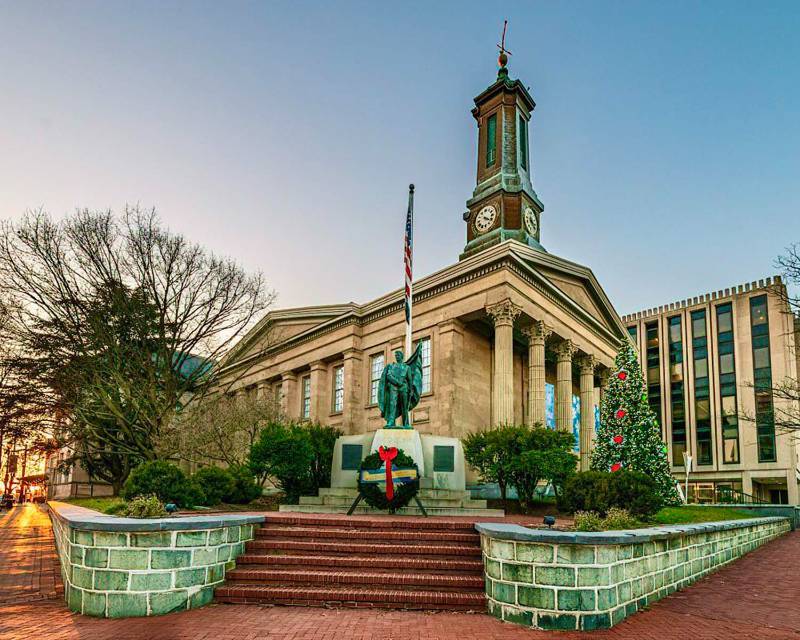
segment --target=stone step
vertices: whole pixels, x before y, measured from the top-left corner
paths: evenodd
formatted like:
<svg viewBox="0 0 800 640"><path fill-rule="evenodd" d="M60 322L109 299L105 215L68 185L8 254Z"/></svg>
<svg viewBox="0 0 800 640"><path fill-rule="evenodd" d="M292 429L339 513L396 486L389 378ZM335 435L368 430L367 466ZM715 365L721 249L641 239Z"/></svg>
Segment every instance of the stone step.
<svg viewBox="0 0 800 640"><path fill-rule="evenodd" d="M348 527L323 527L267 525L255 531L256 538L294 538L318 540L322 541L339 539L352 541L387 542L402 542L408 544L451 542L480 544L480 537L477 532L435 531L416 531L412 529L397 530L372 528L368 530Z"/></svg>
<svg viewBox="0 0 800 640"><path fill-rule="evenodd" d="M239 567L227 573L226 579L230 587L246 584L265 584L274 586L300 583L308 585L350 585L373 586L396 589L403 589L424 587L434 589L484 592L484 579L482 574L473 575L421 573L407 570L394 572L382 570L381 558L374 558L372 570L328 570L316 568L283 568Z"/></svg>
<svg viewBox="0 0 800 640"><path fill-rule="evenodd" d="M424 503L428 516L467 516L489 518L502 518L506 514L503 510L483 508L441 507L429 507ZM279 509L281 513L308 513L331 514L346 514L350 505L344 506L322 505L309 505L299 504L297 505L280 505ZM386 514L387 512L375 509L368 506L362 506L363 502L355 509L354 514ZM397 511L397 515L409 515L420 516L424 514L417 506L408 506Z"/></svg>
<svg viewBox="0 0 800 640"><path fill-rule="evenodd" d="M410 544L353 543L349 542L328 542L282 539L265 539L259 538L246 543L247 552L251 554L263 551L281 551L348 554L385 554L396 555L409 554L431 556L443 555L448 556L464 556L481 557L481 549L479 545L456 544L432 544L428 543Z"/></svg>
<svg viewBox="0 0 800 640"><path fill-rule="evenodd" d="M285 567L298 565L317 568L326 567L333 569L373 569L376 562L375 556L365 555L290 554L270 555L263 551L260 553L256 550L242 555L237 560L237 565L241 567L256 565ZM483 575L483 564L481 559L459 558L437 558L384 556L379 559L383 570L394 569L407 571L445 573L450 572L469 573L479 575Z"/></svg>
<svg viewBox="0 0 800 640"><path fill-rule="evenodd" d="M403 609L449 609L485 611L486 607L485 594L477 592L457 592L422 590L403 590L348 586L337 587L329 586L287 586L227 585L216 589L215 597L218 602L229 603L255 603L315 606L327 605Z"/></svg>
<svg viewBox="0 0 800 640"><path fill-rule="evenodd" d="M474 520L470 519L436 518L417 518L410 522L405 516L393 516L385 512L380 512L368 515L324 514L315 514L270 512L265 514L265 525L328 527L340 528L344 526L356 529L390 529L409 528L419 531L427 530L444 531L456 530L475 532Z"/></svg>

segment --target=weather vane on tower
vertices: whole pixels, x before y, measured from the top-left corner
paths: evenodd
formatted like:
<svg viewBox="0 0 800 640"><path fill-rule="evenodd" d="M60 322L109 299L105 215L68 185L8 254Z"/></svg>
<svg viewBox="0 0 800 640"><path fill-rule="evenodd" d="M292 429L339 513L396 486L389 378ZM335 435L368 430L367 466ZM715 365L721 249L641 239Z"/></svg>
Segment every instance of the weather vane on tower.
<svg viewBox="0 0 800 640"><path fill-rule="evenodd" d="M505 48L505 39L508 21L505 19L504 23L501 41L497 46L500 50L500 54L498 58L499 69L498 72L498 76L507 76L508 74L507 66L508 60L508 56L513 54Z"/></svg>

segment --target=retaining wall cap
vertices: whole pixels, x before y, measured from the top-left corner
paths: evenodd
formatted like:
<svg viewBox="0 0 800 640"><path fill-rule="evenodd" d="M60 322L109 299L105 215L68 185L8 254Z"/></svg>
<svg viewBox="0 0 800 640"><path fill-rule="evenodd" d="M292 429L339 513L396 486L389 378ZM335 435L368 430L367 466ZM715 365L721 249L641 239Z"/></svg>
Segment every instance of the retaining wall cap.
<svg viewBox="0 0 800 640"><path fill-rule="evenodd" d="M688 535L741 528L789 520L785 517L760 517L753 518L681 525L674 525L626 530L598 532L569 532L546 529L533 529L516 524L494 523L476 523L475 528L482 534L491 538L527 542L598 545L599 544L629 544L668 539Z"/></svg>
<svg viewBox="0 0 800 640"><path fill-rule="evenodd" d="M136 532L208 529L246 524L261 524L266 520L264 515L219 515L153 518L140 519L120 517L103 514L96 511L75 505L54 501L47 502L51 513L74 529L97 531L113 531Z"/></svg>

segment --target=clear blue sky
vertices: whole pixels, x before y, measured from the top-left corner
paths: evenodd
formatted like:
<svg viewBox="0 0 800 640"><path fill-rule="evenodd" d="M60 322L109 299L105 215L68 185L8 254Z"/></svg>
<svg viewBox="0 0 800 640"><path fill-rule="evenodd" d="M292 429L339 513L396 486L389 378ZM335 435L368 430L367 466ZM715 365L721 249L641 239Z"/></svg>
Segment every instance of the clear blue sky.
<svg viewBox="0 0 800 640"><path fill-rule="evenodd" d="M773 260L790 241L800 241L800 10L798 2L717 2L331 2L158 2L0 3L0 217L13 217L40 205L59 216L78 207L121 209L128 202L157 207L168 226L263 273L279 294L279 306L368 300L402 284L402 231L408 182L417 183L416 275L421 276L454 262L465 242L464 205L474 186L475 144L472 99L496 77L496 44L504 16L509 19L510 73L528 84L537 103L531 137L535 187L545 205L542 240L548 251L592 267L620 314L773 274Z"/></svg>

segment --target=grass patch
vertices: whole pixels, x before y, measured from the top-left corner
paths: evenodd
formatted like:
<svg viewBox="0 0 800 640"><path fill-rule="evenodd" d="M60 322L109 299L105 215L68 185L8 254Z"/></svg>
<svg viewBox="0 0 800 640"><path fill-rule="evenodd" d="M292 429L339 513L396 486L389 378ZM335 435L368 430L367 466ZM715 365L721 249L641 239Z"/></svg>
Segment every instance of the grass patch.
<svg viewBox="0 0 800 640"><path fill-rule="evenodd" d="M62 500L63 502L90 509L106 514L114 515L123 509L126 503L121 497L98 497L70 498Z"/></svg>
<svg viewBox="0 0 800 640"><path fill-rule="evenodd" d="M752 518L753 514L745 510L737 509L732 507L710 506L685 505L674 507L664 507L652 517L652 523L659 525L699 523L716 521Z"/></svg>

